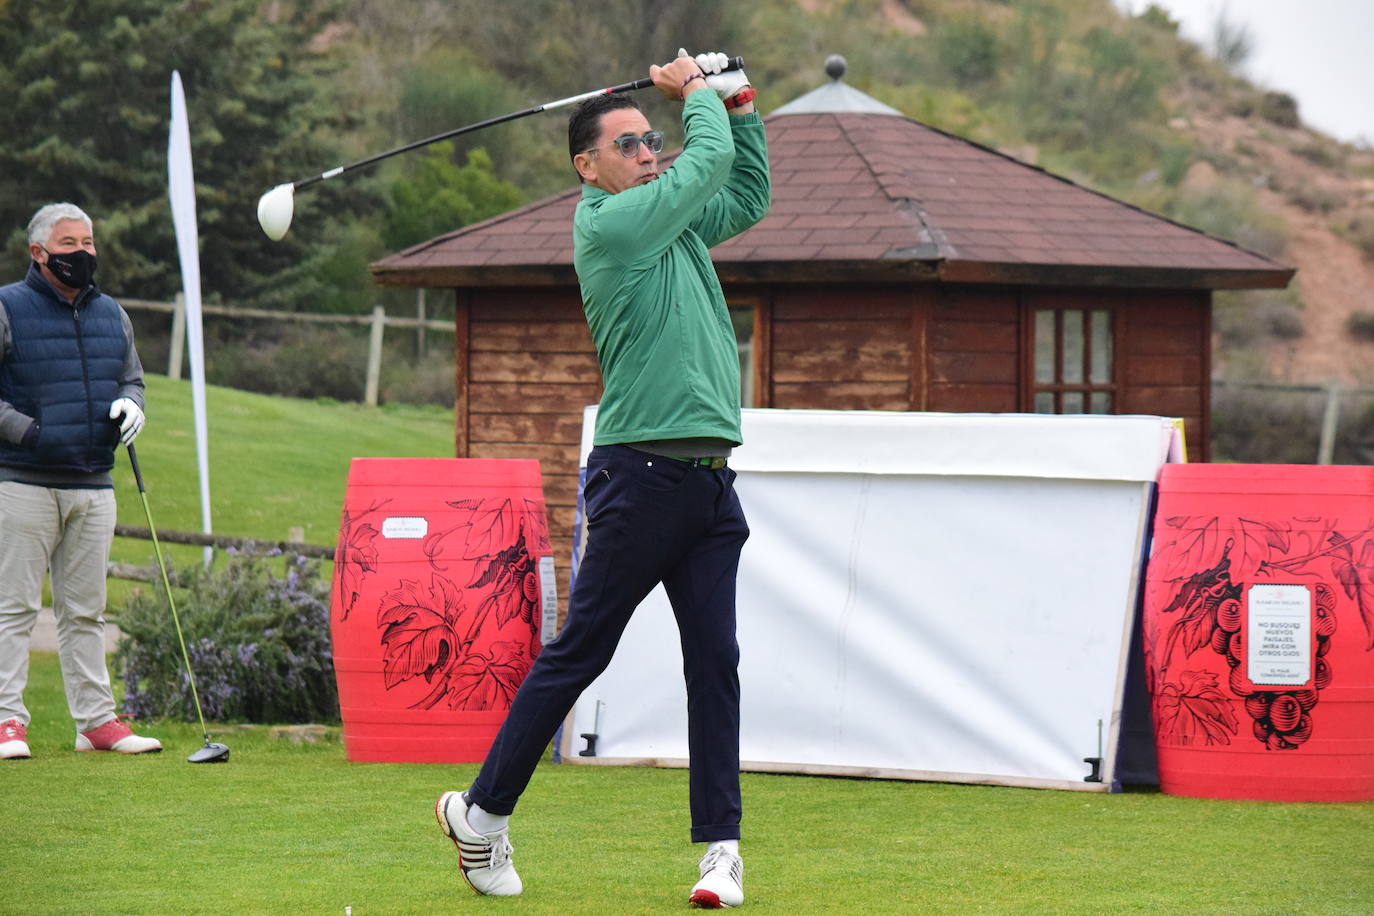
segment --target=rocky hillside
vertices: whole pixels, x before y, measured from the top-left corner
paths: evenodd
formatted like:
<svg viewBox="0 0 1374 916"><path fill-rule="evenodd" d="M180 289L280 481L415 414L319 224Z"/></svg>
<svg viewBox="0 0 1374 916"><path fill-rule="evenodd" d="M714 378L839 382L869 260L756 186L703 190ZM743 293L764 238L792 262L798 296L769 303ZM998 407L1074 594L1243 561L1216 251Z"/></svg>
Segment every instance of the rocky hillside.
<svg viewBox="0 0 1374 916"><path fill-rule="evenodd" d="M1298 268L1289 290L1218 294L1214 374L1230 380L1374 386L1374 149L1339 142L1302 125L1300 106L1291 97L1256 86L1239 75L1245 54L1228 61L1181 36L1177 23L1158 7L1132 3L1139 13L1131 16L1105 0L1042 0L1016 4L997 0L882 0L876 6L887 29L939 63L917 78L927 88L915 93L891 89L888 100L909 114ZM804 7L834 12L842 3L808 0ZM1081 123L1094 125L1085 138Z"/></svg>
<svg viewBox="0 0 1374 916"><path fill-rule="evenodd" d="M1202 154L1184 179L1184 185L1203 193L1229 179L1251 183L1264 210L1274 219L1284 241L1275 257L1299 270L1287 294L1257 293L1219 296L1218 371L1275 381L1317 383L1338 380L1347 385L1374 386L1374 150L1342 144L1302 126L1283 126L1252 112L1246 116L1225 110L1211 101L1197 100L1183 127L1194 135Z"/></svg>

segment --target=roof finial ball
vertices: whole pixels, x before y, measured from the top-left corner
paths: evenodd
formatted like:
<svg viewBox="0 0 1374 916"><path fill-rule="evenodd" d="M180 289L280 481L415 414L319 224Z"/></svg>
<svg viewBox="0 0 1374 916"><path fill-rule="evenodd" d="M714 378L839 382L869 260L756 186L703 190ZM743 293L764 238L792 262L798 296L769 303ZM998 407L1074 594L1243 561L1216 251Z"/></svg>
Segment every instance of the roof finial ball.
<svg viewBox="0 0 1374 916"><path fill-rule="evenodd" d="M840 81L847 71L847 61L842 55L835 54L829 56L825 62L825 71L834 81Z"/></svg>

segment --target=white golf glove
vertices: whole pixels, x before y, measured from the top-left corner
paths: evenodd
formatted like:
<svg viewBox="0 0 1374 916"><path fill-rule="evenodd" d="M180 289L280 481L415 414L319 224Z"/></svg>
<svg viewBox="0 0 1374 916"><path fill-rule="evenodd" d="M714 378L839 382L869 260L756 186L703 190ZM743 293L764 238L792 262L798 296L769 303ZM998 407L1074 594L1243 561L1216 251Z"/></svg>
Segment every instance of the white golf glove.
<svg viewBox="0 0 1374 916"><path fill-rule="evenodd" d="M724 69L731 59L723 52L705 52L697 55L694 59L704 76L708 87L715 91L722 100L729 99L742 89L749 86L750 82L742 70L729 71ZM679 57L691 56L684 49L679 48Z"/></svg>
<svg viewBox="0 0 1374 916"><path fill-rule="evenodd" d="M120 418L120 441L127 446L131 444L141 431L145 422L144 412L135 401L129 398L118 398L111 404L109 416L112 420Z"/></svg>

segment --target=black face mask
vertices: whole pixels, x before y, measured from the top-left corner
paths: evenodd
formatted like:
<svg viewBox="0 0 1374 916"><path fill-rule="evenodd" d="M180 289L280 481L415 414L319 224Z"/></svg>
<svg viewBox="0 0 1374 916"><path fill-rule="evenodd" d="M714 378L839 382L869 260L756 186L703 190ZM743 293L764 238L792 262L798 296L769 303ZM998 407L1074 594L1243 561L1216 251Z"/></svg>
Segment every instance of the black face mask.
<svg viewBox="0 0 1374 916"><path fill-rule="evenodd" d="M84 249L58 254L44 250L48 255L46 266L63 285L76 290L83 290L92 283L97 264L97 257Z"/></svg>

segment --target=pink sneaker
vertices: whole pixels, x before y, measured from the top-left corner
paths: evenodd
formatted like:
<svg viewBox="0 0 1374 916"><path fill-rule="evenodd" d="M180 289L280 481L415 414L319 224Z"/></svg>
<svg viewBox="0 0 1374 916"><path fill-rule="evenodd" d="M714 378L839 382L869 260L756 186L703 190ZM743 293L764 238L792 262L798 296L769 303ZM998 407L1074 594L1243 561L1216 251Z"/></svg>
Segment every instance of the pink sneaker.
<svg viewBox="0 0 1374 916"><path fill-rule="evenodd" d="M10 719L0 723L0 759L26 759L31 757L30 749L26 741L26 725L17 719Z"/></svg>
<svg viewBox="0 0 1374 916"><path fill-rule="evenodd" d="M162 751L162 746L157 739L135 735L129 727L116 718L94 729L78 734L75 745L76 751L112 751L129 754L152 753Z"/></svg>

